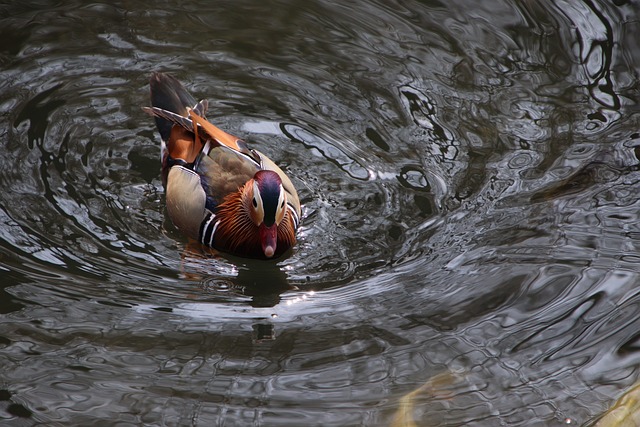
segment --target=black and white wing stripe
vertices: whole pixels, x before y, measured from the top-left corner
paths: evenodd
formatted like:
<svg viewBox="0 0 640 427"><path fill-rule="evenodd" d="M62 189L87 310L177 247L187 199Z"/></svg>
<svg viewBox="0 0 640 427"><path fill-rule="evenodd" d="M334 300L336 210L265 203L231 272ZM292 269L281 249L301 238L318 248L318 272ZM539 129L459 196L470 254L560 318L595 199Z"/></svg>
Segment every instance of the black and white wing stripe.
<svg viewBox="0 0 640 427"><path fill-rule="evenodd" d="M215 238L215 233L219 225L220 221L216 219L216 215L210 212L206 216L202 222L200 232L200 242L206 246L213 247Z"/></svg>

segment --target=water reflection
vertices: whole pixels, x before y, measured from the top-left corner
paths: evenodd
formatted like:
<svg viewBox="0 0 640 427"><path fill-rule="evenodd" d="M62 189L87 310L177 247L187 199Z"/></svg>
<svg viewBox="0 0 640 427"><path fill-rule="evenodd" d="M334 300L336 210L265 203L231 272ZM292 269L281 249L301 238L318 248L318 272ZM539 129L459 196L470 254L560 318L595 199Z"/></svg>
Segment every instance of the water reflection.
<svg viewBox="0 0 640 427"><path fill-rule="evenodd" d="M235 258L233 266L234 274L223 279L219 273L213 275L207 274L200 279L204 289L215 294L221 292L230 292L250 298L250 305L254 307L273 307L281 301L280 295L287 291L297 289L295 285L290 284L286 272L275 262L259 262L248 260L243 260ZM192 281L197 277L192 273L188 276ZM200 261L202 267L207 263Z"/></svg>
<svg viewBox="0 0 640 427"><path fill-rule="evenodd" d="M405 423L449 425L547 425L568 420L578 425L593 422L638 382L638 206L637 11L625 1L352 2L344 3L279 1L158 4L151 10L130 2L50 5L0 5L0 101L5 155L0 163L0 268L0 422L32 424L389 425L401 409ZM197 95L209 97L211 113L222 128L245 138L284 167L299 189L305 212L298 245L288 256L268 264L211 255L191 247L165 217L155 128L139 109L148 100L148 75L153 71L173 72ZM442 376L455 376L456 382L441 384Z"/></svg>

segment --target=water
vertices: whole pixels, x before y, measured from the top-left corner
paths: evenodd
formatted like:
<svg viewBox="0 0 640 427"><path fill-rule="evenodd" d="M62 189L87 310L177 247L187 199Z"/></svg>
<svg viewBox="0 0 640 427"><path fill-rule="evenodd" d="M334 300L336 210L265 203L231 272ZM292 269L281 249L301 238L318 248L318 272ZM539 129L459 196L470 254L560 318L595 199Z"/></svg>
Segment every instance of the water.
<svg viewBox="0 0 640 427"><path fill-rule="evenodd" d="M146 8L136 2L0 4L0 129L4 150L0 171L0 420L8 425L389 426L407 396L412 397L411 416L420 425L584 425L594 421L639 378L640 245L639 148L637 5L623 1L459 1L167 2ZM211 257L187 243L166 217L159 171L159 139L152 120L139 109L148 104L148 77L152 71L171 72L199 98L210 99L210 118L223 129L245 138L284 167L298 188L305 210L299 243L291 257L275 263Z"/></svg>

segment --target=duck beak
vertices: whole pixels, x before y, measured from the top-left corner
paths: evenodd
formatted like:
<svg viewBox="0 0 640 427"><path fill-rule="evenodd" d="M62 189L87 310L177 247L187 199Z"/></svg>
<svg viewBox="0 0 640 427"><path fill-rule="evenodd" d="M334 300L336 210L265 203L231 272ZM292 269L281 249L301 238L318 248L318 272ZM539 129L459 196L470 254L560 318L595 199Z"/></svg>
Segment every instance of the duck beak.
<svg viewBox="0 0 640 427"><path fill-rule="evenodd" d="M273 257L276 249L277 243L277 224L274 223L272 226L268 227L263 223L259 227L259 232L263 251L266 257L269 258Z"/></svg>

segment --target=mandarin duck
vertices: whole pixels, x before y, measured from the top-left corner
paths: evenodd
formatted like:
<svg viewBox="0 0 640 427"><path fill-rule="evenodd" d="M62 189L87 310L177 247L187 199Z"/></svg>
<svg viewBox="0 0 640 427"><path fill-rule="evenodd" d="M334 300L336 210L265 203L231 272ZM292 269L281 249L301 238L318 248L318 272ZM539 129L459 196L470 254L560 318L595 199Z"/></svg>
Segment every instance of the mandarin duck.
<svg viewBox="0 0 640 427"><path fill-rule="evenodd" d="M196 102L177 79L167 74L155 73L150 78L151 106L143 109L153 116L162 140L162 179L165 190L167 212L174 225L183 233L204 245L226 253L248 258L268 259L277 257L288 251L296 242L296 231L301 215L300 201L292 182L278 166L264 154L248 147L244 141L223 131L208 121L205 116L209 103L205 100Z"/></svg>

